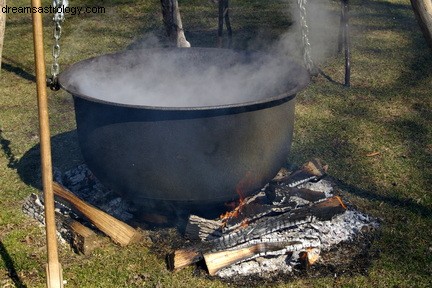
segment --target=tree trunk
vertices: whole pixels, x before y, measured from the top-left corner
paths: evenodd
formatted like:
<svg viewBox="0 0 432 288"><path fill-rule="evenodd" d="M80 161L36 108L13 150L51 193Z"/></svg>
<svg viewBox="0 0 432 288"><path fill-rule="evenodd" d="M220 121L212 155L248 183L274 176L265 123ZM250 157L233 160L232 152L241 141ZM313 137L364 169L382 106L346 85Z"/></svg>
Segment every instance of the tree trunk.
<svg viewBox="0 0 432 288"><path fill-rule="evenodd" d="M425 38L430 48L432 49L432 0L411 0L411 3L416 16L418 22Z"/></svg>
<svg viewBox="0 0 432 288"><path fill-rule="evenodd" d="M161 4L163 19L166 29L168 37L170 37L174 43L175 42L177 47L191 47L190 43L186 39L183 29L181 17L177 0L161 0Z"/></svg>
<svg viewBox="0 0 432 288"><path fill-rule="evenodd" d="M2 55L4 39L5 30L6 20L6 13L3 13L1 10L0 13L0 69L1 67L2 59ZM6 6L6 0L0 0L0 9L1 9Z"/></svg>

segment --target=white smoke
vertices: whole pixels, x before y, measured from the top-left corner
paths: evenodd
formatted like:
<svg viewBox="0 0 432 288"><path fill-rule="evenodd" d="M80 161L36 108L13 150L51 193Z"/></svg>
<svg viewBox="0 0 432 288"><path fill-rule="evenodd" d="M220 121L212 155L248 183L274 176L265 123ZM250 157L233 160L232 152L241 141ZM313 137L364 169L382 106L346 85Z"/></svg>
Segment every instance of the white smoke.
<svg viewBox="0 0 432 288"><path fill-rule="evenodd" d="M305 5L307 30L308 34L306 35L309 40L311 52L312 60L317 64L321 63L326 60L329 56L333 55L337 49L337 42L339 30L340 13L339 6L339 1L321 0L301 0ZM293 23L289 30L282 34L277 42L272 46L270 50L273 54L288 55L303 61L303 56L304 44L302 40L302 35L305 31L301 25L301 16L299 0L285 0L289 5L289 13Z"/></svg>
<svg viewBox="0 0 432 288"><path fill-rule="evenodd" d="M66 74L68 79L62 84L73 94L79 94L104 101L128 105L168 107L196 107L240 104L253 101L263 101L269 97L273 97L295 88L299 81L304 82L305 72L287 58L277 58L263 55L250 57L245 54L228 50L184 48L182 49L161 49L131 50L116 56L109 55L89 60L86 65L79 65L77 70Z"/></svg>
<svg viewBox="0 0 432 288"><path fill-rule="evenodd" d="M256 101L263 101L269 97L274 97L296 87L303 71L286 56L296 57L301 62L303 45L301 41L299 21L300 15L297 0L285 0L290 2L291 17L295 21L291 30L281 36L279 40L268 47L269 56L254 58L250 61L244 61L244 54L231 52L207 52L203 54L191 52L176 53L175 50L161 50L153 49L129 52L119 57L105 56L88 61L86 67L82 66L67 77L66 83L62 83L69 92L119 104L145 106L170 107L197 107L239 104ZM328 0L309 1L306 9L313 60L318 64L337 48L338 24L339 19L333 2ZM159 44L155 36L149 35L130 47L135 48L155 47Z"/></svg>

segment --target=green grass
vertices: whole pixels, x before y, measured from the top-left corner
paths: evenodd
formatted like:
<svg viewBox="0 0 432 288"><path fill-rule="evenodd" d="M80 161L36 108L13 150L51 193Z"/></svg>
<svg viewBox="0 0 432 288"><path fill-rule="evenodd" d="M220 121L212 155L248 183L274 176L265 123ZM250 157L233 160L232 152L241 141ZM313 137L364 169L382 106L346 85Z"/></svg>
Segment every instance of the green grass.
<svg viewBox="0 0 432 288"><path fill-rule="evenodd" d="M352 87L348 89L319 75L297 98L295 133L290 162L300 164L312 157L323 158L330 166L330 174L339 181L343 196L360 209L382 219L382 232L371 248L379 253L366 274L310 279L296 279L286 283L262 284L280 287L430 287L432 283L432 202L430 189L432 182L432 54L425 44L408 1L395 0L383 1L351 1ZM20 212L25 196L37 191L39 159L37 146L39 142L34 74L31 15L8 14L0 83L0 248L0 285L44 287L46 261L43 229ZM68 287L223 287L230 285L204 276L196 276L192 267L176 273L169 273L161 256L168 247L160 247L158 254L147 240L126 248L117 247L104 238L102 247L89 256L76 255L66 246L61 246L60 257ZM149 38L150 34L165 41L158 0L144 1L117 0L104 3L107 13L68 17L63 26L61 64L62 69L77 61L101 54L120 50ZM288 12L290 6L284 1L237 1L230 1L235 48L263 49L288 30L292 22ZM64 170L81 162L74 133L75 123L71 98L64 91L49 95L54 165ZM184 0L180 2L186 35L194 46L216 46L217 7L206 0ZM331 54L319 66L329 77L340 83L343 78L343 57ZM51 63L51 15L44 15L47 63ZM323 2L333 14L338 12L338 1ZM77 6L100 2L79 0L70 4ZM12 6L28 5L27 1L20 0L7 3ZM372 152L381 152L373 157L366 156Z"/></svg>

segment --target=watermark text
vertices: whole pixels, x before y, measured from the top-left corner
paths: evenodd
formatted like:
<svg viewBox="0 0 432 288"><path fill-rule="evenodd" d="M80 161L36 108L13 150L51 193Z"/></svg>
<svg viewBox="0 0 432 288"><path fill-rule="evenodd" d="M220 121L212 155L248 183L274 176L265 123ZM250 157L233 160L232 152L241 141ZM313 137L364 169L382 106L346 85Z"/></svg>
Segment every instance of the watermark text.
<svg viewBox="0 0 432 288"><path fill-rule="evenodd" d="M63 6L59 7L48 6L44 7L12 7L7 5L1 8L2 13L22 14L39 13L53 14L58 13L62 13L72 15L78 15L88 13L86 14L93 13L105 13L105 7L99 6L83 6L67 7Z"/></svg>

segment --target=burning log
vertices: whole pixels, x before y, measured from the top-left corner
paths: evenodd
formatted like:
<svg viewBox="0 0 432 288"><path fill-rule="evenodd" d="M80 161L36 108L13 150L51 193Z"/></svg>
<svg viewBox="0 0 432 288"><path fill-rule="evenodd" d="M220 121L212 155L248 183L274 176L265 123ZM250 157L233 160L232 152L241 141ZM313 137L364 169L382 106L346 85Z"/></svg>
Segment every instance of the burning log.
<svg viewBox="0 0 432 288"><path fill-rule="evenodd" d="M326 198L325 193L303 188L299 188L281 187L274 191L273 200L277 200L277 205L265 203L268 202L267 191L265 197L261 193L244 200L244 205L237 207L236 217L224 218L221 216L222 220L210 220L199 217L195 215L191 215L188 221L185 232L185 236L192 240L200 240L207 241L220 237L223 233L227 233L256 220L270 214L275 215L284 213L296 208L299 204L289 200L294 196L301 199L302 203L316 202ZM276 199L276 193L279 199Z"/></svg>
<svg viewBox="0 0 432 288"><path fill-rule="evenodd" d="M306 249L306 251L299 252L299 259L302 265L306 268L307 268L314 264L319 258L320 253L320 249L315 247L310 247Z"/></svg>
<svg viewBox="0 0 432 288"><path fill-rule="evenodd" d="M194 215L190 215L185 231L186 237L192 240L204 240L206 241L221 237L222 233L221 227L222 225L221 221L205 219L201 217Z"/></svg>
<svg viewBox="0 0 432 288"><path fill-rule="evenodd" d="M99 229L111 238L115 242L122 246L124 246L137 241L141 238L141 234L137 230L123 222L100 210L88 204L77 197L71 192L57 183L53 181L53 188L54 194L62 198L71 204L83 215Z"/></svg>
<svg viewBox="0 0 432 288"><path fill-rule="evenodd" d="M240 228L213 240L201 243L195 246L184 249L177 250L168 257L168 266L173 270L177 270L186 266L202 260L204 254L226 250L231 248L260 238L264 235L277 231L286 229L297 226L301 224L310 223L316 218L323 220L328 220L336 215L344 212L346 208L339 196L335 196L325 200L305 206L294 209L276 216L268 217L264 216L245 227ZM240 259L245 255L259 250L264 246L258 246L250 250L243 250L238 254Z"/></svg>
<svg viewBox="0 0 432 288"><path fill-rule="evenodd" d="M294 172L284 177L277 178L271 181L273 183L283 183L290 187L295 187L301 184L311 181L317 181L326 175L328 166L324 164L321 160L317 159L312 159L314 160L309 161L303 165L301 169Z"/></svg>

